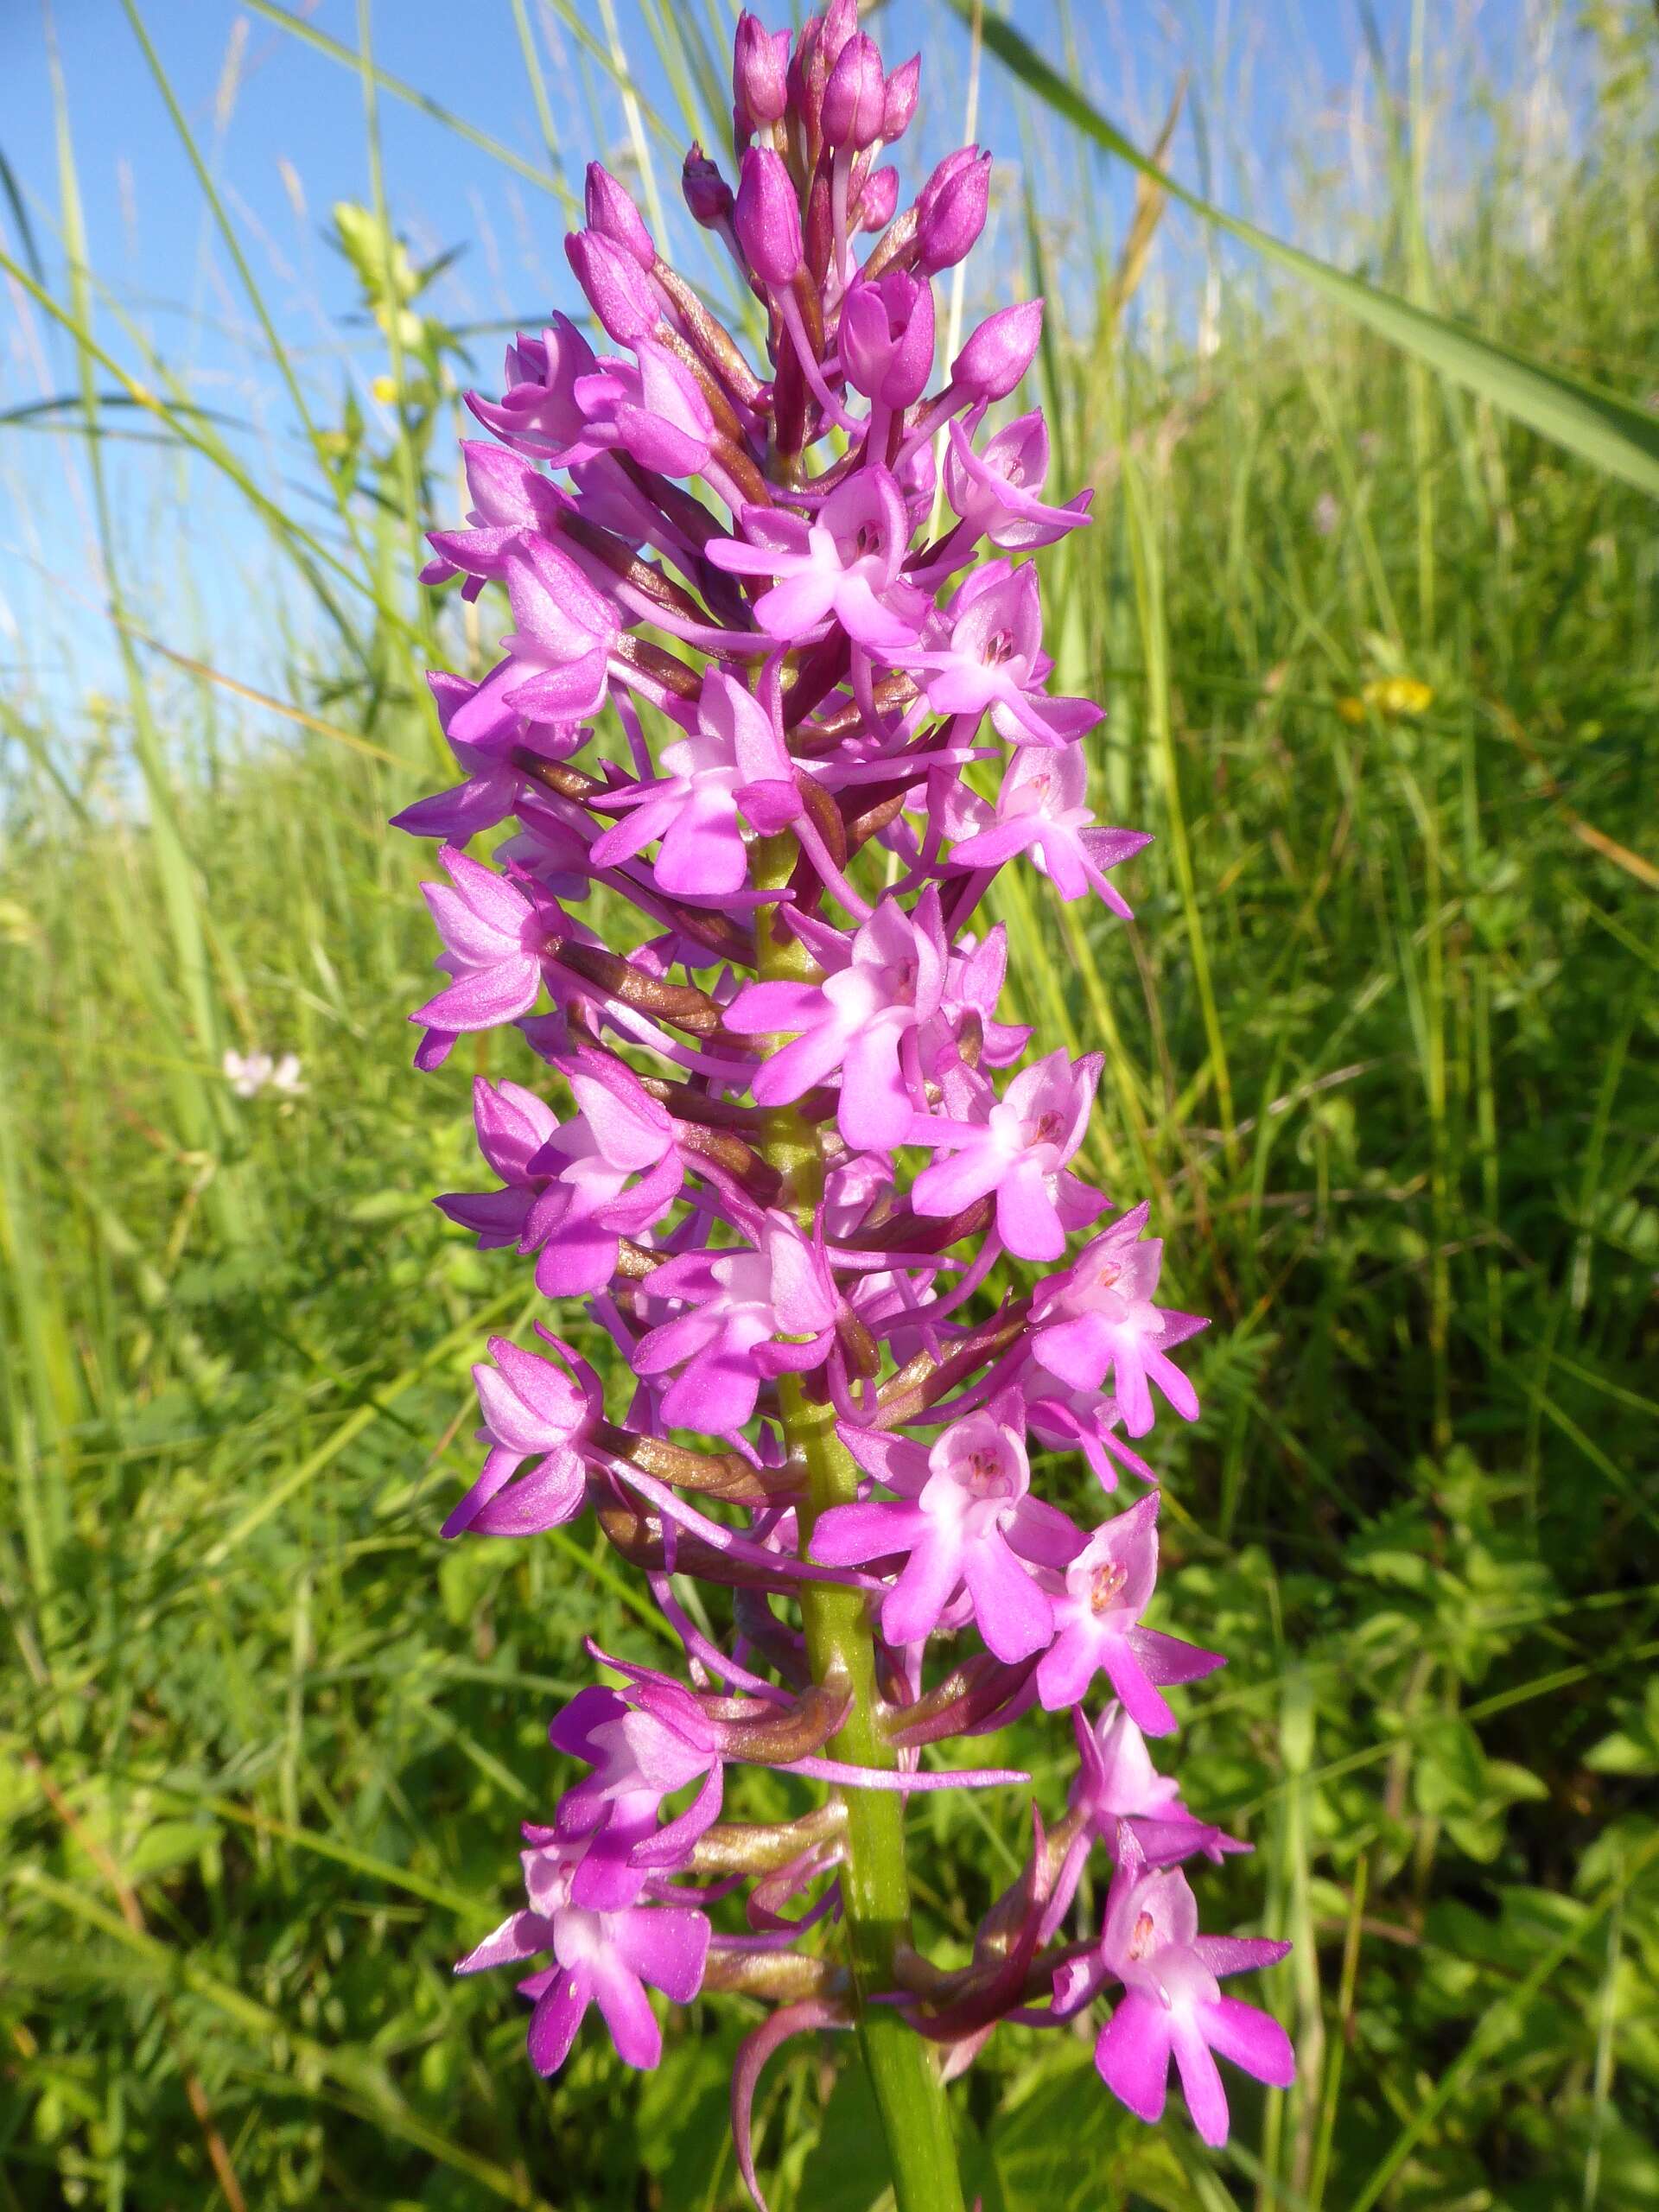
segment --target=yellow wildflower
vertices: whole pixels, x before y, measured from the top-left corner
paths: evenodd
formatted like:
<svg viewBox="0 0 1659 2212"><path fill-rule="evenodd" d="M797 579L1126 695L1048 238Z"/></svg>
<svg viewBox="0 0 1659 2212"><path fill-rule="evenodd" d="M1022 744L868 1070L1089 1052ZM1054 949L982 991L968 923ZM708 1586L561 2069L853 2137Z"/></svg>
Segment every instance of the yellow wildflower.
<svg viewBox="0 0 1659 2212"><path fill-rule="evenodd" d="M1364 684L1357 696L1345 696L1336 701L1337 711L1344 721L1357 726L1363 722L1369 710L1389 721L1415 718L1424 714L1432 704L1435 695L1431 686L1421 679L1408 676L1394 676L1374 678Z"/></svg>

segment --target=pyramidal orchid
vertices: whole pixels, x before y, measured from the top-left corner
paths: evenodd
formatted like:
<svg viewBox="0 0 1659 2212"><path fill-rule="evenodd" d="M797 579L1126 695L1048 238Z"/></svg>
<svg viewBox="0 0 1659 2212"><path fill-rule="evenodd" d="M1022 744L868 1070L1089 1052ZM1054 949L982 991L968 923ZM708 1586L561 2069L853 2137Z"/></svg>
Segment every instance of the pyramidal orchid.
<svg viewBox="0 0 1659 2212"><path fill-rule="evenodd" d="M1268 2084L1290 2078L1283 2031L1218 1984L1284 1947L1201 1934L1184 1863L1246 1847L1190 1810L1147 1747L1178 1725L1167 1692L1223 1661L1157 1626L1157 1478L1130 1442L1199 1407L1174 1351L1203 1322L1156 1300L1162 1255L1145 1206L1093 1187L1088 1131L1103 1059L1039 1051L999 1011L1007 947L978 910L1001 868L1035 868L1058 896L1130 912L1109 876L1147 842L1090 811L1086 740L1101 710L1052 691L1036 552L1089 523L1089 495L1051 490L1041 412L993 423L1038 348L1041 302L1002 307L939 362L933 279L969 254L985 224L991 164L976 147L947 157L905 210L884 154L915 111L918 62L888 70L848 0L790 35L740 18L733 67L734 177L692 148L685 199L762 306L766 353L754 360L669 264L625 188L595 164L568 256L593 342L564 315L510 346L500 394L474 395L464 525L435 533L424 582L473 601L500 656L479 682L435 674L433 694L461 783L404 810L397 825L436 842L440 987L412 1014L427 1069L476 1032L516 1032L514 1072L474 1085L481 1186L436 1202L483 1249L517 1252L543 1299L582 1300L598 1370L539 1320L533 1342L493 1337L477 1369L481 1462L443 1535L524 1541L584 1516L645 1585L682 1661L671 1674L615 1660L549 1725L563 1789L523 1836L524 1903L460 1967L518 1969L533 2066L554 2071L595 2014L626 2064L658 2063L661 2009L724 1990L776 2006L741 2050L731 2089L739 2166L759 2203L750 2107L764 2061L794 2031L841 2026L859 2033L886 2133L899 2212L963 2212L944 2088L1001 2020L1061 2029L1092 2007L1103 2085L1147 2121L1162 2113L1172 2062L1204 2140L1227 2133L1221 2057ZM1027 1776L939 1749L1026 1717L1075 1736L1076 1777L957 1967L944 1970L913 1947L905 1802L918 1791L1017 1788ZM791 1822L727 1817L741 1767L771 1766L826 1793ZM1042 1453L1059 1449L1093 1471L1084 1523L1043 1496Z"/></svg>

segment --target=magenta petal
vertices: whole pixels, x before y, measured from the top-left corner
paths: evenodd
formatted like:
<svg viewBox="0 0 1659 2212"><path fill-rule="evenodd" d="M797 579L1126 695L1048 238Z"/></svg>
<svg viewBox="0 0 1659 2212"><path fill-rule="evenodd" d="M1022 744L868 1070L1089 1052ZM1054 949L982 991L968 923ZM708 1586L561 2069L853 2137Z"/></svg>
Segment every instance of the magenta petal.
<svg viewBox="0 0 1659 2212"><path fill-rule="evenodd" d="M582 1969L592 1977L593 1994L605 2019L618 2055L625 2063L643 2070L653 2069L660 2060L662 2045L661 2031L639 1978L608 1953L597 1955Z"/></svg>
<svg viewBox="0 0 1659 2212"><path fill-rule="evenodd" d="M844 1033L832 1021L822 1021L763 1062L754 1076L752 1087L756 1102L763 1106L791 1103L831 1075L841 1065L847 1043Z"/></svg>
<svg viewBox="0 0 1659 2212"><path fill-rule="evenodd" d="M544 1993L538 1996L527 2034L527 2048L532 2065L543 2076L556 2071L566 2059L594 1993L586 1967L571 1971L557 1968L550 1975Z"/></svg>
<svg viewBox="0 0 1659 2212"><path fill-rule="evenodd" d="M810 985L779 981L749 984L741 990L725 1014L725 1024L734 1033L745 1035L803 1031L823 1018L826 1007L821 989Z"/></svg>
<svg viewBox="0 0 1659 2212"><path fill-rule="evenodd" d="M1171 2038L1168 2014L1147 1995L1132 1991L1124 1996L1099 2034L1095 2050L1095 2064L1104 2083L1137 2118L1154 2125L1162 2117L1166 2101Z"/></svg>
<svg viewBox="0 0 1659 2212"><path fill-rule="evenodd" d="M1021 1500L1007 1535L1012 1548L1032 1563L1063 1571L1085 1546L1086 1539L1066 1513L1046 1501L1029 1496Z"/></svg>
<svg viewBox="0 0 1659 2212"><path fill-rule="evenodd" d="M963 1555L963 1572L975 1607L975 1615L985 1641L994 1654L1007 1663L1015 1663L1046 1648L1053 1636L1053 1617L1049 1601L999 1535L969 1546Z"/></svg>
<svg viewBox="0 0 1659 2212"><path fill-rule="evenodd" d="M652 1376L697 1355L715 1340L721 1327L719 1317L702 1308L683 1313L649 1332L636 1346L632 1363L635 1373ZM664 1281L670 1271L665 1268L658 1271L655 1281L667 1291L671 1289L677 1294L679 1286Z"/></svg>
<svg viewBox="0 0 1659 2212"><path fill-rule="evenodd" d="M1028 1164L1024 1164L1002 1183L999 1191L996 1219L999 1232L1011 1253L1023 1259L1045 1262L1058 1259L1065 1250L1066 1232L1042 1174Z"/></svg>
<svg viewBox="0 0 1659 2212"><path fill-rule="evenodd" d="M736 804L750 824L763 836L774 834L801 815L803 801L794 783L775 778L764 778L739 786L734 794Z"/></svg>
<svg viewBox="0 0 1659 2212"><path fill-rule="evenodd" d="M912 1117L912 1105L900 1074L897 1037L886 1027L860 1032L848 1042L837 1120L841 1134L848 1143L859 1150L890 1148L905 1141Z"/></svg>
<svg viewBox="0 0 1659 2212"><path fill-rule="evenodd" d="M479 1506L467 1524L474 1533L499 1536L519 1536L540 1533L569 1522L581 1513L586 1503L586 1473L580 1454L569 1449L550 1453L529 1473ZM451 1533L451 1522L445 1522L443 1534Z"/></svg>
<svg viewBox="0 0 1659 2212"><path fill-rule="evenodd" d="M1220 2147L1227 2139L1230 2115L1225 2093L1212 2055L1197 2020L1177 2013L1173 2023L1172 2046L1189 2110L1200 2139L1212 2148Z"/></svg>
<svg viewBox="0 0 1659 2212"><path fill-rule="evenodd" d="M548 1298L591 1294L607 1287L615 1268L619 1247L618 1234L586 1224L556 1232L539 1254L534 1276L538 1290Z"/></svg>
<svg viewBox="0 0 1659 2212"><path fill-rule="evenodd" d="M755 620L772 637L793 640L815 628L830 611L836 598L835 579L822 571L808 569L774 586L754 603Z"/></svg>
<svg viewBox="0 0 1659 2212"><path fill-rule="evenodd" d="M1226 1663L1224 1655L1211 1652L1163 1633L1137 1626L1128 1630L1126 1640L1150 1681L1163 1685L1179 1684L1204 1678Z"/></svg>
<svg viewBox="0 0 1659 2212"><path fill-rule="evenodd" d="M1028 816L998 823L964 840L952 848L952 860L975 868L997 868L1032 844L1043 833L1045 826L1039 817Z"/></svg>
<svg viewBox="0 0 1659 2212"><path fill-rule="evenodd" d="M1122 1706L1137 1726L1148 1736L1171 1733L1177 1725L1173 1711L1151 1682L1126 1639L1112 1635L1103 1638L1099 1661Z"/></svg>
<svg viewBox="0 0 1659 2212"><path fill-rule="evenodd" d="M647 1875L632 1863L635 1834L631 1827L620 1827L613 1821L592 1837L572 1879L571 1901L577 1906L611 1913L633 1905L641 1893Z"/></svg>
<svg viewBox="0 0 1659 2212"><path fill-rule="evenodd" d="M594 1762L600 1757L592 1745L593 1731L625 1716L627 1707L614 1690L594 1683L581 1689L549 1725L548 1736L552 1747L568 1756Z"/></svg>
<svg viewBox="0 0 1659 2212"><path fill-rule="evenodd" d="M903 1572L884 1600L881 1615L883 1633L893 1643L918 1642L931 1632L961 1576L961 1554L957 1541L930 1529L921 1535Z"/></svg>
<svg viewBox="0 0 1659 2212"><path fill-rule="evenodd" d="M639 1907L618 1915L611 1932L616 1956L638 1976L664 1992L676 2004L690 2003L700 1988L711 1934L709 1921L704 1914L685 1906Z"/></svg>
<svg viewBox="0 0 1659 2212"><path fill-rule="evenodd" d="M688 804L664 836L654 873L660 887L676 894L727 894L742 888L747 880L747 855L734 812L694 811Z"/></svg>
<svg viewBox="0 0 1659 2212"><path fill-rule="evenodd" d="M975 1144L947 1159L937 1160L916 1178L911 1194L914 1211L928 1217L945 1219L963 1211L996 1188L1007 1165L990 1142ZM925 1117L915 1117L918 1140L925 1124Z"/></svg>
<svg viewBox="0 0 1659 2212"><path fill-rule="evenodd" d="M469 1033L500 1026L531 1010L541 991L540 963L532 957L523 956L462 976L428 1001L410 1018L425 1027L452 1033Z"/></svg>
<svg viewBox="0 0 1659 2212"><path fill-rule="evenodd" d="M752 1362L742 1357L709 1354L697 1359L665 1392L661 1408L667 1425L720 1435L734 1434L753 1414L759 1393L759 1378Z"/></svg>
<svg viewBox="0 0 1659 2212"><path fill-rule="evenodd" d="M1192 1383L1183 1372L1159 1350L1148 1347L1144 1355L1147 1371L1151 1379L1155 1381L1173 1409L1189 1421L1198 1420L1200 1409L1198 1399Z"/></svg>
<svg viewBox="0 0 1659 2212"><path fill-rule="evenodd" d="M1265 2011L1235 1999L1223 1996L1198 2008L1198 2019L1211 2046L1261 2082L1274 2088L1289 2088L1295 2077L1295 2055L1288 2036L1281 2024Z"/></svg>
<svg viewBox="0 0 1659 2212"><path fill-rule="evenodd" d="M1086 1692L1099 1666L1094 1643L1072 1627L1063 1630L1039 1662L1036 1677L1040 1701L1046 1712L1064 1711L1076 1705Z"/></svg>
<svg viewBox="0 0 1659 2212"><path fill-rule="evenodd" d="M1039 1331L1033 1344L1033 1355L1043 1367L1075 1389L1096 1389L1110 1361L1110 1347L1104 1336L1103 1324L1097 1315L1086 1313Z"/></svg>
<svg viewBox="0 0 1659 2212"><path fill-rule="evenodd" d="M522 1961L548 1951L552 1942L551 1923L535 1912L522 1910L512 1915L458 1962L454 1971L460 1974L467 1974Z"/></svg>
<svg viewBox="0 0 1659 2212"><path fill-rule="evenodd" d="M447 733L453 741L480 747L511 738L521 718L505 702L505 693L522 679L522 668L511 658L502 661L480 685L452 713Z"/></svg>
<svg viewBox="0 0 1659 2212"><path fill-rule="evenodd" d="M810 1554L821 1562L832 1565L855 1565L912 1548L926 1526L926 1517L918 1507L897 1503L871 1503L834 1506L823 1513L814 1526Z"/></svg>
<svg viewBox="0 0 1659 2212"><path fill-rule="evenodd" d="M1289 1954L1290 1945L1268 1939L1200 1936L1194 1942L1195 1952L1211 1973L1218 1977L1242 1971L1258 1969L1274 1964Z"/></svg>
<svg viewBox="0 0 1659 2212"><path fill-rule="evenodd" d="M622 818L594 840L589 849L589 858L596 868L609 869L636 855L661 832L655 804L643 805L623 815Z"/></svg>

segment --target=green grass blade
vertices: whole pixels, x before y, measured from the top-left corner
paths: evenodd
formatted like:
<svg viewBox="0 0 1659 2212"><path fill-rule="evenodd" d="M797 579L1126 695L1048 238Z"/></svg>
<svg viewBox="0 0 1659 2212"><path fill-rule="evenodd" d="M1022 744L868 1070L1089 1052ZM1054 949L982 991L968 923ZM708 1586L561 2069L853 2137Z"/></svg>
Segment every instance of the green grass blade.
<svg viewBox="0 0 1659 2212"><path fill-rule="evenodd" d="M1659 422L1610 391L1563 373L1497 341L1366 283L1223 211L1159 168L1044 59L1018 29L997 15L982 19L982 38L1014 76L1086 136L1155 182L1194 213L1262 255L1411 358L1456 382L1601 470L1651 494L1659 494ZM974 18L967 0L950 0L964 22Z"/></svg>

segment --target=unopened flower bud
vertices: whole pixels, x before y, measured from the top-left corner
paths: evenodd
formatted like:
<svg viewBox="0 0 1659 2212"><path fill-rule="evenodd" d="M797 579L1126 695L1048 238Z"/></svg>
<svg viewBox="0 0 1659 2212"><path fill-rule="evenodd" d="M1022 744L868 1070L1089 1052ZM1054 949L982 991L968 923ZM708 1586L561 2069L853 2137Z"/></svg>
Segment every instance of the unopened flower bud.
<svg viewBox="0 0 1659 2212"><path fill-rule="evenodd" d="M787 103L786 74L789 61L790 37L788 31L769 32L754 15L746 12L740 16L734 40L733 83L734 102L740 140L763 126L783 118Z"/></svg>
<svg viewBox="0 0 1659 2212"><path fill-rule="evenodd" d="M929 283L902 271L892 271L876 281L855 280L842 305L838 346L842 369L850 384L867 397L893 409L906 408L921 396L931 371L935 335L934 304Z"/></svg>
<svg viewBox="0 0 1659 2212"><path fill-rule="evenodd" d="M885 105L885 80L879 51L874 41L861 33L855 33L842 49L826 83L822 111L822 133L826 144L861 152L881 137Z"/></svg>
<svg viewBox="0 0 1659 2212"><path fill-rule="evenodd" d="M819 43L826 72L832 69L849 41L857 35L858 0L830 0L822 19Z"/></svg>
<svg viewBox="0 0 1659 2212"><path fill-rule="evenodd" d="M918 99L921 60L919 52L888 75L885 81L883 115L880 135L882 140L891 143L905 133L913 118Z"/></svg>
<svg viewBox="0 0 1659 2212"><path fill-rule="evenodd" d="M874 170L866 180L857 204L857 226L863 232L875 233L886 229L896 212L900 181L898 170L891 166Z"/></svg>
<svg viewBox="0 0 1659 2212"><path fill-rule="evenodd" d="M1044 303L1039 298L995 312L972 333L952 364L951 381L957 392L977 401L1002 398L1017 386L1033 358L1040 338Z"/></svg>
<svg viewBox="0 0 1659 2212"><path fill-rule="evenodd" d="M607 335L616 343L630 347L651 334L661 318L661 307L638 262L609 236L594 229L567 235L566 255L578 282Z"/></svg>
<svg viewBox="0 0 1659 2212"><path fill-rule="evenodd" d="M682 190L687 207L697 224L711 229L731 219L734 198L717 164L704 155L700 146L694 143L686 156L682 174Z"/></svg>
<svg viewBox="0 0 1659 2212"><path fill-rule="evenodd" d="M782 159L769 148L750 147L744 151L733 217L741 250L757 276L766 284L779 288L791 283L803 263L803 243L800 209L792 181Z"/></svg>
<svg viewBox="0 0 1659 2212"><path fill-rule="evenodd" d="M918 199L918 265L929 275L961 262L976 244L985 225L988 200L990 156L968 146L946 157L935 170Z"/></svg>
<svg viewBox="0 0 1659 2212"><path fill-rule="evenodd" d="M649 276L658 258L655 245L638 206L625 187L596 161L587 167L585 188L585 207L588 227L608 238L631 257Z"/></svg>

